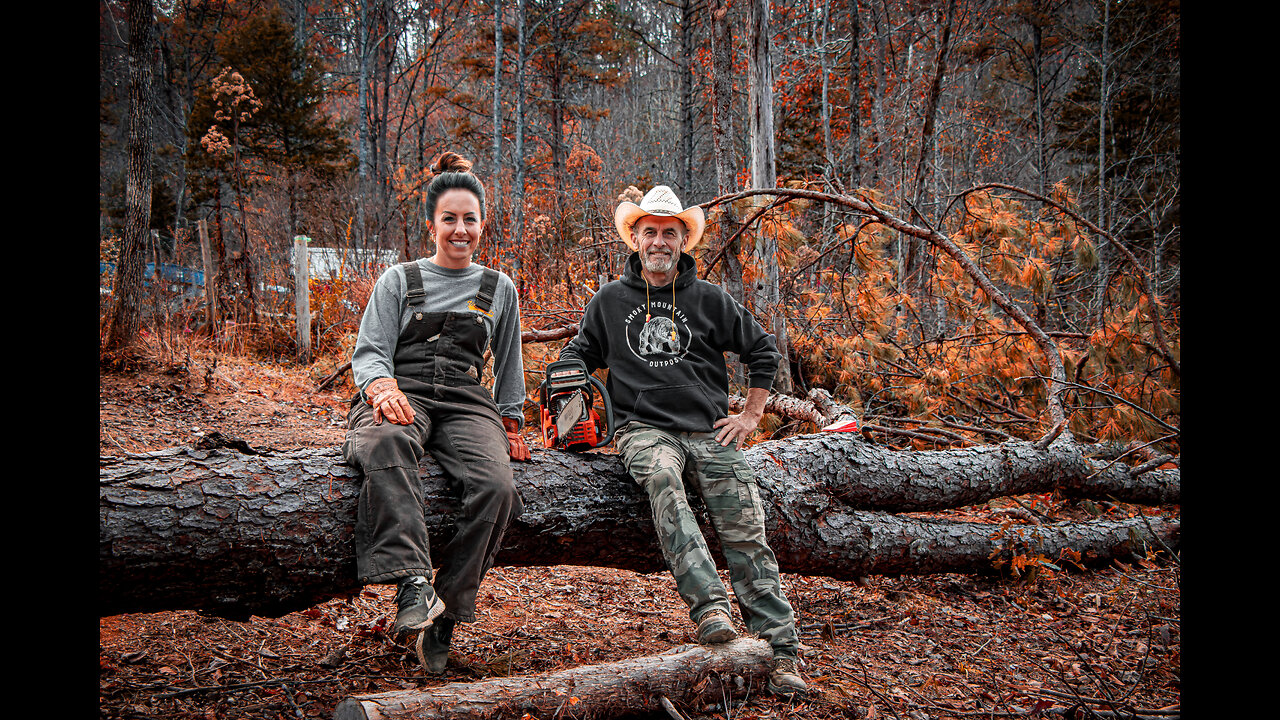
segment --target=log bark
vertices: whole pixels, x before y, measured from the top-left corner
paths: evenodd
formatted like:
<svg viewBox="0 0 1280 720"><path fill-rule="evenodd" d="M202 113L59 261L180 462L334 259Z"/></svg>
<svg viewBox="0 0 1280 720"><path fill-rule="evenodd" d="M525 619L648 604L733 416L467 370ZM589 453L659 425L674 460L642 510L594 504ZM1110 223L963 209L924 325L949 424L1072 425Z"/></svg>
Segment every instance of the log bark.
<svg viewBox="0 0 1280 720"><path fill-rule="evenodd" d="M942 520L910 513L969 505L1008 495L1056 491L1068 494L1100 493L1117 501L1179 503L1178 471L1161 471L1130 479L1119 463L1092 477L1093 467L1066 435L1042 451L1028 442L929 452L893 452L865 442L854 433L821 433L754 445L745 455L757 474L771 544L784 572L848 579L869 575L992 571L992 557L1032 549L1053 559L1067 549L1083 554L1084 562L1102 563L1153 548L1178 546L1179 523L1149 518L1019 526L1023 537L999 536L993 524ZM125 458L103 457L100 464L99 614L195 609L229 617L277 616L357 591L353 538L359 477L335 449L263 453L243 445L210 449L182 448ZM534 449L532 462L513 465L526 510L509 529L497 562L507 566L585 565L649 572L665 569L654 538L647 499L612 452L571 453ZM440 545L452 535L458 502L435 462L427 458L420 468L432 544Z"/></svg>
<svg viewBox="0 0 1280 720"><path fill-rule="evenodd" d="M439 687L371 694L346 699L335 708L335 720L432 720L516 718L528 713L538 717L612 717L619 713L661 712L663 695L683 705L694 705L763 692L772 654L764 640L741 639L721 646L681 646L665 653L525 677L496 678L472 683L450 683Z"/></svg>

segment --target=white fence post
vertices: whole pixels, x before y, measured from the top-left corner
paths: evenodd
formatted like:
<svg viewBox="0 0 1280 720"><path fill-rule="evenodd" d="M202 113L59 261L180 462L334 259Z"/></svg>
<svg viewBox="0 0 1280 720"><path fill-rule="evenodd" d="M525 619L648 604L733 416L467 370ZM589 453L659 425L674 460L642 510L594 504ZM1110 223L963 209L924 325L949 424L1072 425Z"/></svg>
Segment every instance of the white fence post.
<svg viewBox="0 0 1280 720"><path fill-rule="evenodd" d="M204 291L206 303L206 320L211 338L217 335L216 317L218 317L216 305L216 295L214 283L215 279L215 272L209 242L206 219L200 218L197 223L199 242L201 251L204 282Z"/></svg>

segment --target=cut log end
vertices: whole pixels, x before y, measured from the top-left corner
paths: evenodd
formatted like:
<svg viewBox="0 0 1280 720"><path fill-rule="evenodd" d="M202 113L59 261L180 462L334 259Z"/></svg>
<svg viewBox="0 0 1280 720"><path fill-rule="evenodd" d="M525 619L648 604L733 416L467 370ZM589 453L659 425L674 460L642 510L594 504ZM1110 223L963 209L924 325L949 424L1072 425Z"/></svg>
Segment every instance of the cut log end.
<svg viewBox="0 0 1280 720"><path fill-rule="evenodd" d="M378 711L375 703L361 701L349 698L339 703L335 710L334 720L382 720L383 716Z"/></svg>

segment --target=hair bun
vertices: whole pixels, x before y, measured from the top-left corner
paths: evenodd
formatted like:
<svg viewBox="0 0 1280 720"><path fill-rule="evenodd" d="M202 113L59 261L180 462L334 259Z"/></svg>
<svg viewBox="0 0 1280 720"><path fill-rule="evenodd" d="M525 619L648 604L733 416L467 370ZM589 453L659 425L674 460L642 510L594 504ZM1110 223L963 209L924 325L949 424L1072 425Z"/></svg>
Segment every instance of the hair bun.
<svg viewBox="0 0 1280 720"><path fill-rule="evenodd" d="M446 151L440 155L433 169L434 174L438 174L446 172L469 172L472 166L472 163L456 153L450 151Z"/></svg>

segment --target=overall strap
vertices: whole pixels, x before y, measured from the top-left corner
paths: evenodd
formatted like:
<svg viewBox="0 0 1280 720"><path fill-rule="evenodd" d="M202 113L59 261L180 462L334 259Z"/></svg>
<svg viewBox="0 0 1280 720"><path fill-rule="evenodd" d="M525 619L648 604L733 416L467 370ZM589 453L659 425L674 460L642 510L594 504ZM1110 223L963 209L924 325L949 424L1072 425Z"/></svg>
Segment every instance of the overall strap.
<svg viewBox="0 0 1280 720"><path fill-rule="evenodd" d="M425 295L420 268L416 261L409 261L400 264L405 272L407 282L405 298L408 303L414 306L420 306L425 304Z"/></svg>
<svg viewBox="0 0 1280 720"><path fill-rule="evenodd" d="M474 302L475 307L485 314L489 315L494 300L498 277L498 272L490 268L485 268L482 275L482 281Z"/></svg>

